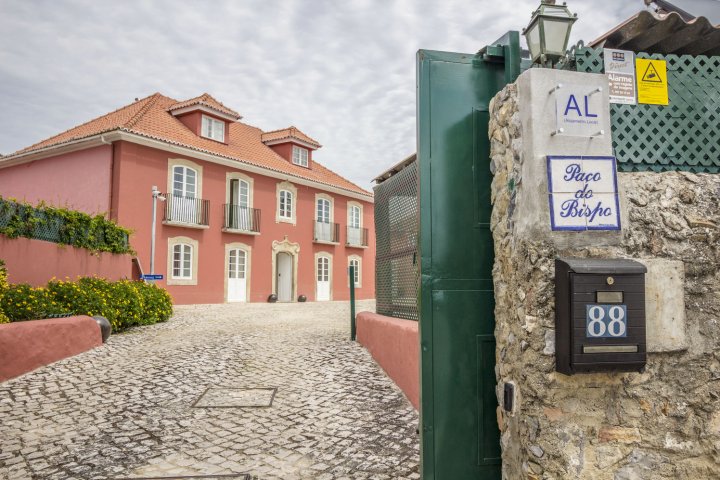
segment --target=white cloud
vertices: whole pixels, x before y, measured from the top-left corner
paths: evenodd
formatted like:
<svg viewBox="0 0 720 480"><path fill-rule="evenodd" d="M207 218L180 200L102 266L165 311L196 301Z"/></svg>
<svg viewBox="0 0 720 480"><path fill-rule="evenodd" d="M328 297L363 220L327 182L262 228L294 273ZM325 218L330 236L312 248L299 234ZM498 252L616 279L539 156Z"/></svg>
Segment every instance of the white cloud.
<svg viewBox="0 0 720 480"><path fill-rule="evenodd" d="M521 30L539 1L489 2L383 0L231 1L198 2L188 1L46 1L0 2L0 100L5 109L0 119L0 152L9 153L157 91L181 100L207 91L244 116L244 121L268 130L295 125L324 144L315 157L324 164L366 188L375 175L415 150L415 54L418 48L474 52L511 29ZM589 42L643 7L642 1L609 0L601 3L577 0L568 6L580 16L573 32L573 42L581 38Z"/></svg>

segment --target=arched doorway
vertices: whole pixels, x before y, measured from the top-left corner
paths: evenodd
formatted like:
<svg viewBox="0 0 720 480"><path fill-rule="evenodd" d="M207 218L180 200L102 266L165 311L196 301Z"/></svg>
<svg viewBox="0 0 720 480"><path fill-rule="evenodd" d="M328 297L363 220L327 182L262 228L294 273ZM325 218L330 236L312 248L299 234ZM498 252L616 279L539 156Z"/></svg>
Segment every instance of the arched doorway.
<svg viewBox="0 0 720 480"><path fill-rule="evenodd" d="M291 243L285 235L284 241L273 241L272 246L272 264L273 268L272 285L272 292L278 296L278 301L283 302L294 302L298 294L297 290L298 260L300 247L298 243Z"/></svg>

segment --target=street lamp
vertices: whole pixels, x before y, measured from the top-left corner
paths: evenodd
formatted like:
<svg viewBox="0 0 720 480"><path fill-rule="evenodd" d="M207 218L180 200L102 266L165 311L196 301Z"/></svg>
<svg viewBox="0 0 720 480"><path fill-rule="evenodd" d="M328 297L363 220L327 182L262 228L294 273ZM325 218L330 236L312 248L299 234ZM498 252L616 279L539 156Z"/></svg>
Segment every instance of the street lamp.
<svg viewBox="0 0 720 480"><path fill-rule="evenodd" d="M523 31L530 51L532 62L545 66L548 62L551 66L564 56L566 51L572 26L577 19L577 14L572 14L567 7L565 2L560 6L555 5L555 0L542 0L540 6L532 15L530 23Z"/></svg>
<svg viewBox="0 0 720 480"><path fill-rule="evenodd" d="M152 188L152 216L151 237L150 260L150 273L151 275L155 273L154 267L155 259L155 246L156 234L157 200L165 201L166 197L162 195L157 186L153 185Z"/></svg>

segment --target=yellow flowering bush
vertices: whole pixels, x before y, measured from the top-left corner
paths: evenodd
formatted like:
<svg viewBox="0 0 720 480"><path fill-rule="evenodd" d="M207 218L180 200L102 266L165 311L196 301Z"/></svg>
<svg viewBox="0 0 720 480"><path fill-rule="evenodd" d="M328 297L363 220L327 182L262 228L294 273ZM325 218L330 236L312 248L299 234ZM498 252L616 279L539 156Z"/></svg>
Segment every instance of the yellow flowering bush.
<svg viewBox="0 0 720 480"><path fill-rule="evenodd" d="M11 321L18 321L45 318L52 315L68 313L77 315L102 316L107 318L116 332L137 325L145 325L166 321L172 314L172 300L165 290L154 285L139 281L123 280L113 282L97 277L83 277L75 281L65 280L51 280L46 287L34 288L24 284L10 285L4 298L0 300L0 310L5 311Z"/></svg>
<svg viewBox="0 0 720 480"><path fill-rule="evenodd" d="M9 286L7 279L7 271L4 262L0 259L0 304ZM11 320L8 318L0 307L0 324L7 323Z"/></svg>

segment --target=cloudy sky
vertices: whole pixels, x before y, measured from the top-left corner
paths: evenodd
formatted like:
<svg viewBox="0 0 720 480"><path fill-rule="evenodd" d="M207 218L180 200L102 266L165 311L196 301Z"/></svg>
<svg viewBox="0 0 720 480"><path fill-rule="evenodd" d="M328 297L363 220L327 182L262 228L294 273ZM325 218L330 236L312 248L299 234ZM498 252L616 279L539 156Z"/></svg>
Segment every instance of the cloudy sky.
<svg viewBox="0 0 720 480"><path fill-rule="evenodd" d="M378 173L415 151L415 52L422 49L474 52L510 30L521 30L540 0L489 1L361 0L263 0L203 1L0 0L0 150L5 155L157 91L181 101L207 92L243 115L243 121L268 131L294 125L324 144L314 158L365 188ZM570 42L592 40L644 7L642 0L570 0L569 7L579 16Z"/></svg>

